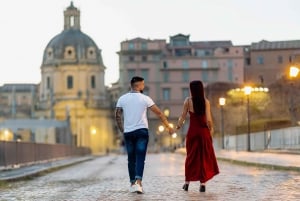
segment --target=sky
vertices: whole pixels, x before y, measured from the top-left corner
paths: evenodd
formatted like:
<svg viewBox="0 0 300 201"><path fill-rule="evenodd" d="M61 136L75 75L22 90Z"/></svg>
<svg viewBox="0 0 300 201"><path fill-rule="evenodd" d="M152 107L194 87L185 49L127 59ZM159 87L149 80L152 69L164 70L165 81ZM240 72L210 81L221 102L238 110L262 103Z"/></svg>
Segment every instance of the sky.
<svg viewBox="0 0 300 201"><path fill-rule="evenodd" d="M253 42L258 42L262 40L274 41L291 40L300 40L300 0L295 0L73 0L74 6L81 10L81 31L88 35L95 41L102 53L104 64L107 68L105 72L105 84L108 85L117 81L119 76L119 58L117 53L120 49L120 45L122 41L140 37L148 39L164 39L169 41L169 37L179 33L190 35L190 41L204 41L231 40L234 45L249 45ZM49 41L55 36L63 31L63 12L70 4L71 0L1 0L0 17L0 85L12 83L33 83L38 84L41 80L41 74L40 67L42 63L43 52Z"/></svg>

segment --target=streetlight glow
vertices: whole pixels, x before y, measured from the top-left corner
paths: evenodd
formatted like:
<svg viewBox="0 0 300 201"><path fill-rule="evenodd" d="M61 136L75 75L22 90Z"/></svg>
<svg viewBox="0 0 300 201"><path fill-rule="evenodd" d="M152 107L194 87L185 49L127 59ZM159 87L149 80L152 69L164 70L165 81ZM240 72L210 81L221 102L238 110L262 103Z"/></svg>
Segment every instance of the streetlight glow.
<svg viewBox="0 0 300 201"><path fill-rule="evenodd" d="M95 130L97 129L93 128L91 130L91 134L94 135L95 135L97 131Z"/></svg>
<svg viewBox="0 0 300 201"><path fill-rule="evenodd" d="M225 147L224 138L224 116L223 112L224 114L223 108L226 103L226 99L224 97L220 97L222 98L219 98L219 103L221 111L221 126L220 130L221 128L222 143L222 149L226 148Z"/></svg>
<svg viewBox="0 0 300 201"><path fill-rule="evenodd" d="M289 70L289 73L290 77L294 78L298 76L300 69L299 68L295 66L291 66Z"/></svg>
<svg viewBox="0 0 300 201"><path fill-rule="evenodd" d="M163 112L166 117L169 117L170 113L170 110L168 109L164 109L164 111Z"/></svg>
<svg viewBox="0 0 300 201"><path fill-rule="evenodd" d="M226 103L226 99L222 97L220 99L219 97L219 102L220 106L224 106Z"/></svg>
<svg viewBox="0 0 300 201"><path fill-rule="evenodd" d="M250 86L246 86L245 85L244 90L245 95L250 95L252 91L252 87Z"/></svg>
<svg viewBox="0 0 300 201"><path fill-rule="evenodd" d="M164 127L165 126L161 125L158 127L159 132L163 132L164 131Z"/></svg>

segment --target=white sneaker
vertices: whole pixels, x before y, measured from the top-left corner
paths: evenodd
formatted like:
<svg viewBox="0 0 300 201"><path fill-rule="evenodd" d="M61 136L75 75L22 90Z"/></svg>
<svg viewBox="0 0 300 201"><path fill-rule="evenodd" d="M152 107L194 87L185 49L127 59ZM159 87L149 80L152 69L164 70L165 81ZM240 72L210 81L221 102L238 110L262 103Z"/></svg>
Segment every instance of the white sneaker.
<svg viewBox="0 0 300 201"><path fill-rule="evenodd" d="M136 192L139 194L143 194L143 189L141 185L136 182L135 184L136 188Z"/></svg>
<svg viewBox="0 0 300 201"><path fill-rule="evenodd" d="M135 182L134 184L130 186L129 190L132 194L133 193L137 192L137 186Z"/></svg>

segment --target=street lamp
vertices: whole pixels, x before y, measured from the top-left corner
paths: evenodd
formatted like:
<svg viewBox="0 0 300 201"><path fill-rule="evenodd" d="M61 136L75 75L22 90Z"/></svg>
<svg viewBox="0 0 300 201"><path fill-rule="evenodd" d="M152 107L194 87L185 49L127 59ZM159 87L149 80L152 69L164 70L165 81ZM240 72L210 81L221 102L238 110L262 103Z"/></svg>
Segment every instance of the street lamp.
<svg viewBox="0 0 300 201"><path fill-rule="evenodd" d="M169 117L170 113L170 110L167 108L163 110L164 115L167 117Z"/></svg>
<svg viewBox="0 0 300 201"><path fill-rule="evenodd" d="M252 91L252 87L250 86L245 86L244 88L244 92L247 97L247 151L251 151L250 133L250 101L249 97Z"/></svg>
<svg viewBox="0 0 300 201"><path fill-rule="evenodd" d="M294 105L294 88L293 79L297 77L299 73L300 69L299 68L295 66L291 66L289 69L289 75L292 80L291 82L290 97L290 107L291 119L293 127L295 124L296 126L296 109Z"/></svg>
<svg viewBox="0 0 300 201"><path fill-rule="evenodd" d="M292 78L294 78L298 76L300 69L299 68L295 66L291 66L289 70L289 76Z"/></svg>
<svg viewBox="0 0 300 201"><path fill-rule="evenodd" d="M165 129L163 125L159 125L157 129L157 133L156 131L157 137L155 141L158 142L158 150L156 151L160 151L160 150L162 146L162 135Z"/></svg>
<svg viewBox="0 0 300 201"><path fill-rule="evenodd" d="M226 102L226 99L222 97L220 98L219 99L219 103L221 110L221 128L222 144L222 149L226 148L225 147L224 140L224 110L223 108Z"/></svg>

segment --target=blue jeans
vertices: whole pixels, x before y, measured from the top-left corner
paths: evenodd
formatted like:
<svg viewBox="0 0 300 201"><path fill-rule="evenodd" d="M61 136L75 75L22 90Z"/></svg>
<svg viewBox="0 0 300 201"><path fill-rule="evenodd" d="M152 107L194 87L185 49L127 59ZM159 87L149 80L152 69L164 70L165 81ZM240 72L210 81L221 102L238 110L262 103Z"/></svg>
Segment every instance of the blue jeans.
<svg viewBox="0 0 300 201"><path fill-rule="evenodd" d="M134 131L130 132L124 133L124 137L127 150L128 158L128 168L130 180L131 183L134 183L137 179L142 180L144 169L145 159L147 150L148 140L149 140L148 129L144 128L142 129L138 129Z"/></svg>

